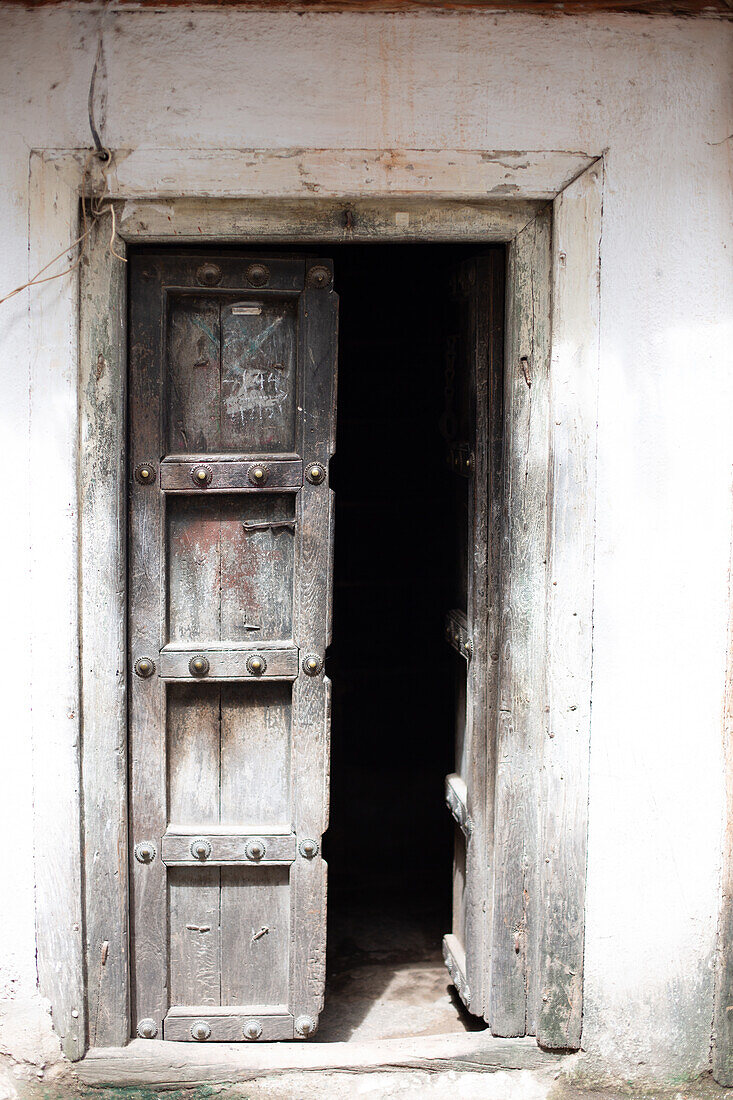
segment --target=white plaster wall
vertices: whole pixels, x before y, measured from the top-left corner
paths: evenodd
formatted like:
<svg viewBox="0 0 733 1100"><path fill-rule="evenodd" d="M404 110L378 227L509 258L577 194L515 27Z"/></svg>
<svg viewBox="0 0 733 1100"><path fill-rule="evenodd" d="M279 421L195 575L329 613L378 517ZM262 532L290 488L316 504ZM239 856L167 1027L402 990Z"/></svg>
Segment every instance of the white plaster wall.
<svg viewBox="0 0 733 1100"><path fill-rule="evenodd" d="M405 147L606 151L606 180L602 247L598 518L584 1044L608 1070L623 1076L687 1077L707 1068L712 1011L712 958L718 897L722 804L721 704L724 672L733 437L733 279L730 244L733 24L636 17L539 18L515 15L308 15L147 10L107 13L105 28L107 79L106 142L112 147ZM0 971L4 991L32 990L34 965L31 823L32 790L26 664L27 638L28 294L0 307L3 444L14 473L3 478L4 625L0 635L0 665L6 677L0 777L0 835L16 840L11 858L4 859ZM59 10L0 9L0 93L4 110L0 153L0 295L27 275L29 149L87 146L86 98L100 15L71 7Z"/></svg>

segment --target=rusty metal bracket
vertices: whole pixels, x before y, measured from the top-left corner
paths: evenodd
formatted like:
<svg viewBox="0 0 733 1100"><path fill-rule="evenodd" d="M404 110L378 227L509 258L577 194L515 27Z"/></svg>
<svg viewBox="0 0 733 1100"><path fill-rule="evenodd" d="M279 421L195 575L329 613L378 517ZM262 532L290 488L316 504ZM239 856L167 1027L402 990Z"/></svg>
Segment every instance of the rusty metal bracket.
<svg viewBox="0 0 733 1100"><path fill-rule="evenodd" d="M288 529L294 532L297 524L296 519L288 519L284 520L280 520L256 522L252 521L243 521L242 525L245 531L249 532L261 530L271 529L275 530L280 529Z"/></svg>

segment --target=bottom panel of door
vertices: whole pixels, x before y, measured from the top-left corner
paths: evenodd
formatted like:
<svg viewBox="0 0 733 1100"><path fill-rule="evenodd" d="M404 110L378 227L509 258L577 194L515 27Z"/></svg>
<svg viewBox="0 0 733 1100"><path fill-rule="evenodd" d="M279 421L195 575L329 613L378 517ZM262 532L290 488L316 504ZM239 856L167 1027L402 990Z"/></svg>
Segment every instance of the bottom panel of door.
<svg viewBox="0 0 733 1100"><path fill-rule="evenodd" d="M169 918L170 1002L176 1006L209 1006L220 1008L245 1005L288 1006L291 933L290 867L172 867L168 868Z"/></svg>
<svg viewBox="0 0 733 1100"><path fill-rule="evenodd" d="M284 1008L277 1015L270 1006L245 1005L216 1010L209 1006L172 1007L164 1020L163 1038L167 1040L200 1042L211 1041L227 1042L288 1040L295 1037L294 1017Z"/></svg>

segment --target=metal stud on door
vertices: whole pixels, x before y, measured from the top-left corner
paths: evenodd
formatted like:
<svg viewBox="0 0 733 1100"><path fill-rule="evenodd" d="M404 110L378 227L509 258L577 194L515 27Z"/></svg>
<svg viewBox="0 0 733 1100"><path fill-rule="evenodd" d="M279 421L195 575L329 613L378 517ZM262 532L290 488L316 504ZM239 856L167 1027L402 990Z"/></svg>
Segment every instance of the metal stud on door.
<svg viewBox="0 0 733 1100"><path fill-rule="evenodd" d="M242 256L159 251L139 256L130 259L130 574L129 578L131 913L133 1035L201 1043L306 1038L316 1032L325 975L325 869L319 842L327 824L329 682L323 674L323 656L329 643L332 502L327 476L334 435L337 303L331 261L282 256Z"/></svg>

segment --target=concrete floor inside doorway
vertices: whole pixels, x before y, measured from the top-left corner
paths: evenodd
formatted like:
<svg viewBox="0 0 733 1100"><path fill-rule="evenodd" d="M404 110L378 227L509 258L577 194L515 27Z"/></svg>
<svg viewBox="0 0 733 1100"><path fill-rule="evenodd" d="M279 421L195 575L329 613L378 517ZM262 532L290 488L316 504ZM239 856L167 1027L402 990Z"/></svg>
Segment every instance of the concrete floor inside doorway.
<svg viewBox="0 0 733 1100"><path fill-rule="evenodd" d="M457 996L444 965L440 948L443 929L440 912L430 913L426 900L420 899L411 907L404 901L400 906L368 905L360 898L350 903L348 899L340 900L338 924L330 931L325 1007L320 1020L318 1040L325 1043L424 1036L485 1030L485 1021L468 1014Z"/></svg>

